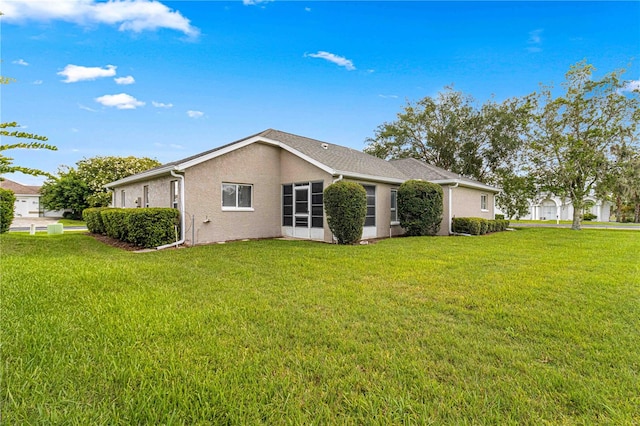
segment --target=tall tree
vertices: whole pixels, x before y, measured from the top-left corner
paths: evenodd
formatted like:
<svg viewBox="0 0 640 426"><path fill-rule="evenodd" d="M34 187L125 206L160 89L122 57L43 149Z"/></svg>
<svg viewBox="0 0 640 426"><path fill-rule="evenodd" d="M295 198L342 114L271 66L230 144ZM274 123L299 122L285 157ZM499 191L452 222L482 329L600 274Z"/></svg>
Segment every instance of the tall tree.
<svg viewBox="0 0 640 426"><path fill-rule="evenodd" d="M426 97L413 104L408 103L398 115L396 121L380 125L372 138L367 138L365 152L383 158L415 158L465 176L487 183L499 183L501 171L513 170L521 148L533 105L531 97L508 99L501 103L489 101L477 108L472 97L447 86L436 98Z"/></svg>
<svg viewBox="0 0 640 426"><path fill-rule="evenodd" d="M536 177L542 189L570 199L574 210L572 229L581 230L581 216L586 198L605 177L610 166L612 148L617 145L634 145L638 139L637 126L640 119L640 105L637 93L624 92L627 84L621 77L624 71L615 71L598 80L591 79L595 67L583 61L572 66L566 75L565 95L553 97L552 87L542 87L540 107L535 116L535 124L532 128L529 150L531 165L530 170Z"/></svg>

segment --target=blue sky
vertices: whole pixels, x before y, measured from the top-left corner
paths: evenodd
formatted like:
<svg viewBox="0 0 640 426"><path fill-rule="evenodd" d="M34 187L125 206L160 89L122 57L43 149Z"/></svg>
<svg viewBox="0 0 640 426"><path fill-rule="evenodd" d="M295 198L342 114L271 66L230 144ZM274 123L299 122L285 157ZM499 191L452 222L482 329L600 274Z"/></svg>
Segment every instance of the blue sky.
<svg viewBox="0 0 640 426"><path fill-rule="evenodd" d="M450 84L481 102L525 95L537 90L540 83L560 85L569 66L583 59L597 67L597 76L625 67L627 79L637 86L640 73L640 2L487 2L241 1L188 1L0 0L2 75L16 78L16 82L1 88L1 121L17 121L29 132L46 135L59 151L9 151L15 163L55 173L60 165L74 165L78 160L99 155L148 156L167 163L248 136L270 127L362 150L378 125L393 120L407 102L434 95ZM44 179L17 175L7 177L26 184L38 184Z"/></svg>

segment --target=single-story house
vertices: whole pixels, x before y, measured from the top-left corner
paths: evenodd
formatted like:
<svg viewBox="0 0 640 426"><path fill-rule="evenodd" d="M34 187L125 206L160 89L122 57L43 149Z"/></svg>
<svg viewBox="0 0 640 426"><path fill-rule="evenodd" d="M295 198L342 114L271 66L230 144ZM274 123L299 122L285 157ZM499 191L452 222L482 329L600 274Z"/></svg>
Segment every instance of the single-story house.
<svg viewBox="0 0 640 426"><path fill-rule="evenodd" d="M409 179L421 179L441 184L444 194L443 219L439 235L449 235L452 217L474 216L494 219L494 198L498 189L413 159L387 161L353 149L271 129L257 134L205 152L109 183L105 186L113 192L112 207L174 207L182 212L182 238L188 245L254 238L290 237L332 242L333 236L328 226L323 203L323 191L329 185L342 179L361 183L367 192L367 213L362 239L403 235L397 216L397 190L400 184Z"/></svg>
<svg viewBox="0 0 640 426"><path fill-rule="evenodd" d="M6 189L10 190L15 193L16 198L14 212L14 217L26 218L49 217L62 217L64 212L63 210L57 211L47 210L40 204L40 192L41 186L23 185L17 182L4 178L4 180L0 181L0 187Z"/></svg>

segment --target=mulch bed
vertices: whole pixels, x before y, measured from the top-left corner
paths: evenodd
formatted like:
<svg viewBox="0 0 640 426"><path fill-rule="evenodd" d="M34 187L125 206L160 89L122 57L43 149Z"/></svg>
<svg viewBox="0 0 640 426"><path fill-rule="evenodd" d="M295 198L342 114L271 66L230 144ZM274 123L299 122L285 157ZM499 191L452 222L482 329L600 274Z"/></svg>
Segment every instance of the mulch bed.
<svg viewBox="0 0 640 426"><path fill-rule="evenodd" d="M138 246L109 237L101 234L88 233L86 234L105 244L114 247L127 251L136 251L144 249Z"/></svg>

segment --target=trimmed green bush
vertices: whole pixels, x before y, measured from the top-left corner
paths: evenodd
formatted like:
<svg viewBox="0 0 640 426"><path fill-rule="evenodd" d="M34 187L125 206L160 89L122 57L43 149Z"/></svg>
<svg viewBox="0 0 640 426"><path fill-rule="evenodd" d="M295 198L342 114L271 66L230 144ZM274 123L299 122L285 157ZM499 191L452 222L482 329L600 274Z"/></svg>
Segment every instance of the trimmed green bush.
<svg viewBox="0 0 640 426"><path fill-rule="evenodd" d="M90 226L100 231L100 220L107 236L142 247L149 248L167 244L175 241L175 226L179 224L179 210L172 208L96 208L84 210L87 227L91 230ZM92 216L99 216L99 219Z"/></svg>
<svg viewBox="0 0 640 426"><path fill-rule="evenodd" d="M123 241L129 241L126 239L127 233L125 219L128 210L132 210L133 209L117 208L109 208L100 212L104 226L106 235L113 238Z"/></svg>
<svg viewBox="0 0 640 426"><path fill-rule="evenodd" d="M327 220L329 227L337 240L339 244L354 244L361 238L366 214L366 191L363 186L357 183L343 180L330 185L324 190L323 197Z"/></svg>
<svg viewBox="0 0 640 426"><path fill-rule="evenodd" d="M590 213L584 213L583 216L583 220L586 221L591 221L597 219L597 215Z"/></svg>
<svg viewBox="0 0 640 426"><path fill-rule="evenodd" d="M509 224L509 220L488 220L483 218L473 217L460 217L458 218L453 218L452 223L452 232L457 233L475 235L483 235L489 232L500 232L506 230Z"/></svg>
<svg viewBox="0 0 640 426"><path fill-rule="evenodd" d="M101 212L108 208L102 207L98 208L88 208L82 211L82 217L84 221L85 221L88 229L91 233L100 234L106 235L106 231Z"/></svg>
<svg viewBox="0 0 640 426"><path fill-rule="evenodd" d="M503 214L495 214L495 220L503 220L505 219L505 215Z"/></svg>
<svg viewBox="0 0 640 426"><path fill-rule="evenodd" d="M172 208L140 208L138 209L132 209L127 214L125 221L127 229L127 240L135 245L147 248L155 247L173 242L175 242L175 226L179 224L179 210Z"/></svg>
<svg viewBox="0 0 640 426"><path fill-rule="evenodd" d="M8 232L11 224L13 222L14 216L15 201L16 199L14 192L8 189L0 188L0 234Z"/></svg>
<svg viewBox="0 0 640 426"><path fill-rule="evenodd" d="M457 233L475 235L481 235L482 226L481 223L487 220L486 219L474 217L454 217L452 220L452 232Z"/></svg>
<svg viewBox="0 0 640 426"><path fill-rule="evenodd" d="M406 234L410 236L417 236L434 235L438 233L442 219L443 211L443 192L440 185L420 180L409 180L400 185L398 192L398 214L401 226L406 230Z"/></svg>

